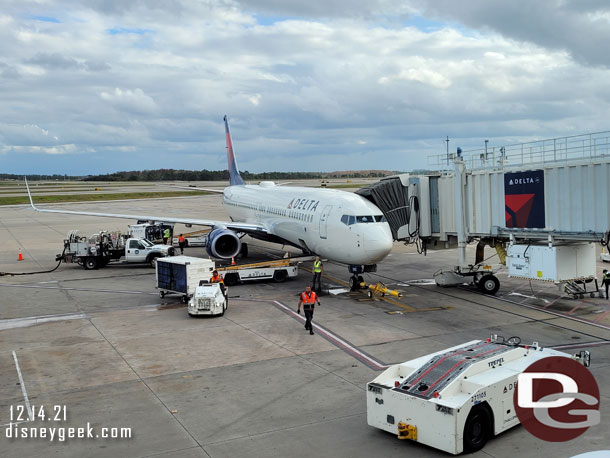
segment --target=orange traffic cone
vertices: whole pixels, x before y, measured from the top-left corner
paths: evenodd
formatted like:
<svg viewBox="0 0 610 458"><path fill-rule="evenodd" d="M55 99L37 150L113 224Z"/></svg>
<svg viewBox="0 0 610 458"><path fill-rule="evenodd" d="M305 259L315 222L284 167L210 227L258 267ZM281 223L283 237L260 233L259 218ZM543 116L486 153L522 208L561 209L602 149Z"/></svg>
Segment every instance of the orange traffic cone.
<svg viewBox="0 0 610 458"><path fill-rule="evenodd" d="M18 260L18 261L22 261L24 260L23 257L21 249L19 249Z"/></svg>
<svg viewBox="0 0 610 458"><path fill-rule="evenodd" d="M232 259L231 265L236 265L234 258L233 256Z"/></svg>

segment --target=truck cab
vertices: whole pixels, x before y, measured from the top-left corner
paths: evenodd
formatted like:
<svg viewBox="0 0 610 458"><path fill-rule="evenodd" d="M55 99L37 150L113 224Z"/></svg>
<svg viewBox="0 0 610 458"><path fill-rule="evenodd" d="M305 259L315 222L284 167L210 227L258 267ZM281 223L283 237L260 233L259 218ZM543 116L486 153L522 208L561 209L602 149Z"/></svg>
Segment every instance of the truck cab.
<svg viewBox="0 0 610 458"><path fill-rule="evenodd" d="M125 260L128 262L148 262L152 264L154 263L156 258L171 255L175 251L173 247L166 245L156 245L145 239L131 238L126 241L125 248Z"/></svg>

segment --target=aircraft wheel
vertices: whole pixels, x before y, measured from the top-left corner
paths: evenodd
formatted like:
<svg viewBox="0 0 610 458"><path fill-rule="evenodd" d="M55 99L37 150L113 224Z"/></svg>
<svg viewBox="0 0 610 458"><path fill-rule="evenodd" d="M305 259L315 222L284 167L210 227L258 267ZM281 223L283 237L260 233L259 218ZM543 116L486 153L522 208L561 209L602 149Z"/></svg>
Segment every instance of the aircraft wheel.
<svg viewBox="0 0 610 458"><path fill-rule="evenodd" d="M351 276L349 280L349 282L350 290L353 291L357 290L359 287L358 277L354 276Z"/></svg>

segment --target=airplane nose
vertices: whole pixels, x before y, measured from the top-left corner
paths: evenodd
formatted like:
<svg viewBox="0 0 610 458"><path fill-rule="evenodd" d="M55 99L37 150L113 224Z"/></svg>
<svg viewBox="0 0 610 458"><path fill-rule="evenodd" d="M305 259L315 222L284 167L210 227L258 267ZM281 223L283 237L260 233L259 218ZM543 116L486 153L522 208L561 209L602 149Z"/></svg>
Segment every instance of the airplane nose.
<svg viewBox="0 0 610 458"><path fill-rule="evenodd" d="M392 250L393 242L391 233L388 229L387 234L384 230L383 233L370 234L364 238L364 247L367 254L374 258L376 262L380 261L386 257Z"/></svg>

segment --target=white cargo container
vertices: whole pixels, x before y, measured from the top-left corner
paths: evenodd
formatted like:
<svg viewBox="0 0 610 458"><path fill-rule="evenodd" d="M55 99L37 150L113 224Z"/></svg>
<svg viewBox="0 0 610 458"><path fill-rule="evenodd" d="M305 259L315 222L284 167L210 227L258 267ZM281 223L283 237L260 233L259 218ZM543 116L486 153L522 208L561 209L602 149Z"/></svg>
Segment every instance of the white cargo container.
<svg viewBox="0 0 610 458"><path fill-rule="evenodd" d="M210 278L215 267L215 263L208 259L185 256L178 256L169 258L160 258L156 264L156 286L159 291L160 297L164 297L166 294L173 293L181 295L181 299L185 304L192 295L202 279L206 281Z"/></svg>
<svg viewBox="0 0 610 458"><path fill-rule="evenodd" d="M588 279L596 276L595 244L590 243L580 244L560 245L555 246L527 245L516 244L508 246L507 257L508 273L510 277L559 282Z"/></svg>
<svg viewBox="0 0 610 458"><path fill-rule="evenodd" d="M481 449L490 437L501 433L519 424L513 401L514 392L519 374L536 361L554 356L576 359L588 367L590 358L589 352L583 351L573 356L551 349L541 347L535 342L529 346L519 345L521 339L514 337L507 340L499 339L476 340L399 364L391 366L367 385L367 422L371 426L397 435L399 439L409 439L454 454ZM421 455L421 449L414 453Z"/></svg>

